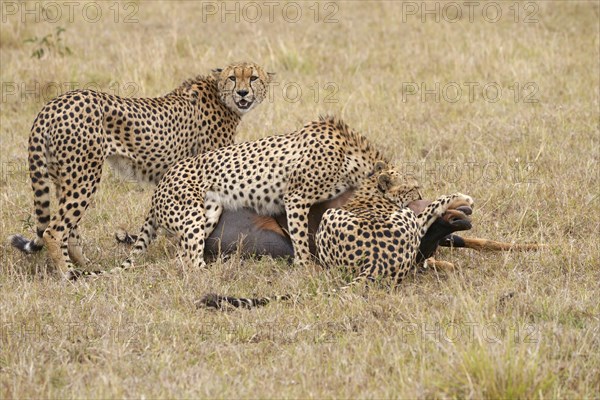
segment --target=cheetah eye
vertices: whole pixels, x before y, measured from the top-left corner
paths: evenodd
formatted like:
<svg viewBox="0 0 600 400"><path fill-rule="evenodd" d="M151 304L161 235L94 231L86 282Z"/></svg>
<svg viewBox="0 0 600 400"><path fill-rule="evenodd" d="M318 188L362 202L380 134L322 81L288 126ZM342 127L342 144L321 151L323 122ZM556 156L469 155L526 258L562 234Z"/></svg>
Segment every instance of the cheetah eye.
<svg viewBox="0 0 600 400"><path fill-rule="evenodd" d="M234 76L230 76L227 78L234 82L236 81L236 77Z"/></svg>
<svg viewBox="0 0 600 400"><path fill-rule="evenodd" d="M256 76L251 76L250 79L251 83L252 82L258 79L258 77Z"/></svg>

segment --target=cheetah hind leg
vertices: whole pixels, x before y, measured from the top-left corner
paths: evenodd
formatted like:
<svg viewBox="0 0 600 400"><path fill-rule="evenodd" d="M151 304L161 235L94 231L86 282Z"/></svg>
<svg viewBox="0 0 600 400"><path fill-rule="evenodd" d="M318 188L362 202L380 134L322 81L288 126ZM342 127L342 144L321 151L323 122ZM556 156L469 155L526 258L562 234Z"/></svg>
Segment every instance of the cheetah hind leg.
<svg viewBox="0 0 600 400"><path fill-rule="evenodd" d="M128 257L119 267L110 271L126 270L132 267L134 260L137 256L146 252L148 247L155 237L157 228L155 215L153 209L151 209L139 233L136 237L133 248Z"/></svg>
<svg viewBox="0 0 600 400"><path fill-rule="evenodd" d="M149 245L156 236L156 225L153 210L151 210L143 225L132 250L127 258L119 267L108 270L102 270L86 271L73 269L69 271L68 279L73 281L83 277L87 277L104 275L122 271L131 268L133 265L134 260L137 255L142 254L146 251Z"/></svg>
<svg viewBox="0 0 600 400"><path fill-rule="evenodd" d="M71 230L68 240L68 244L67 248L70 259L79 265L83 265L88 264L90 260L84 255L83 250L81 244L81 238L76 227Z"/></svg>
<svg viewBox="0 0 600 400"><path fill-rule="evenodd" d="M156 236L156 229L153 215L152 212L146 220L141 230L140 234L136 236L138 238L134 244L134 248L131 252L128 257L119 267L108 270L101 270L87 271L73 268L69 270L68 279L74 281L82 277L94 277L123 271L132 267L135 256L144 253L151 242Z"/></svg>
<svg viewBox="0 0 600 400"><path fill-rule="evenodd" d="M70 256L72 253L77 259L76 261L85 263L85 258L78 242L79 238L77 231L77 226L86 208L88 203L84 206L80 203L71 201L67 201L59 206L59 212L53 218L43 235L44 240L48 253L54 264L66 279L71 280L82 274L75 267ZM70 244L69 241L72 237L75 244Z"/></svg>

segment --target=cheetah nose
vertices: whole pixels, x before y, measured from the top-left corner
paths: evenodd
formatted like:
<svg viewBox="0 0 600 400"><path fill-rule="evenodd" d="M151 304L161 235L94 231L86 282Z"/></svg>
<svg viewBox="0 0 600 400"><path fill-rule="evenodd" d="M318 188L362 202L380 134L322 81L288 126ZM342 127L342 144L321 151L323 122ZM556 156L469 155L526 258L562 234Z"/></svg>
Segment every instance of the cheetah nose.
<svg viewBox="0 0 600 400"><path fill-rule="evenodd" d="M250 92L247 90L238 90L237 93L239 95L242 97L244 97Z"/></svg>

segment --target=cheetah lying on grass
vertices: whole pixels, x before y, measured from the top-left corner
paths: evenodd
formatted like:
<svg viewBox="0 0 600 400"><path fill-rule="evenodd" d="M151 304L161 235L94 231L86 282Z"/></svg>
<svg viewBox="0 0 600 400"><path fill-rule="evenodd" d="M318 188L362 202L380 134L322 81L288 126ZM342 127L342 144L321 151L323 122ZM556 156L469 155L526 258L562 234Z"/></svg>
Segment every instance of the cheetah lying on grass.
<svg viewBox="0 0 600 400"><path fill-rule="evenodd" d="M341 266L355 270L358 276L349 284L338 289L343 290L365 280L371 281L377 278L389 279L397 285L408 272L416 267L417 257L420 243L430 226L450 208L456 213L462 213L455 208L466 205L470 210L474 203L470 197L459 193L439 197L417 215L407 206L410 202L421 199L418 183L413 179L404 177L392 168L385 169L385 165L378 165L374 176L365 180L350 201L339 208L328 209L323 215L316 237L316 246L319 262L326 267L337 267ZM249 308L265 305L274 300L286 300L295 296L288 295L250 299L208 294L199 301L199 305L216 308L221 308L223 304ZM468 217L463 214L462 219L468 221Z"/></svg>

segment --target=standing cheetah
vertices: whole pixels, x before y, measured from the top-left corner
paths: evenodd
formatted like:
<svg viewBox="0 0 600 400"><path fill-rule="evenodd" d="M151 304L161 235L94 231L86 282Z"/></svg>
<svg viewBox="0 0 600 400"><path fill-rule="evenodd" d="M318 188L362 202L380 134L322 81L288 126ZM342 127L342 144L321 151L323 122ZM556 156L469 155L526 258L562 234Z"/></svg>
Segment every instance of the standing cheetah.
<svg viewBox="0 0 600 400"><path fill-rule="evenodd" d="M52 100L43 108L34 121L29 140L29 163L37 222L37 237L30 241L17 234L9 238L13 246L27 253L38 251L45 245L53 262L68 279L71 275L71 259L77 263L85 263L80 243L77 226L98 187L104 162L107 161L119 171L137 179L157 184L170 166L179 160L232 144L241 117L265 99L272 76L256 64L243 62L230 65L223 69L215 69L210 76L199 76L186 82L168 94L157 98L125 98L91 90L79 90L68 92ZM55 184L59 210L54 216L50 216L50 182Z"/></svg>
<svg viewBox="0 0 600 400"><path fill-rule="evenodd" d="M129 259L122 264L122 268L128 268L134 255L144 252L159 227L175 234L180 240L180 255L187 264L197 267L205 267L204 254L205 238L209 237L217 223L223 209L251 208L264 215L272 215L286 210L296 263L302 263L310 260L308 241L308 211L313 204L335 197L349 188L357 186L364 178L373 172L377 162L383 159L382 154L361 135L353 131L340 120L322 117L319 121L309 123L299 130L289 134L266 137L253 142L241 143L209 152L178 162L165 174L153 196L151 209L138 237Z"/></svg>

